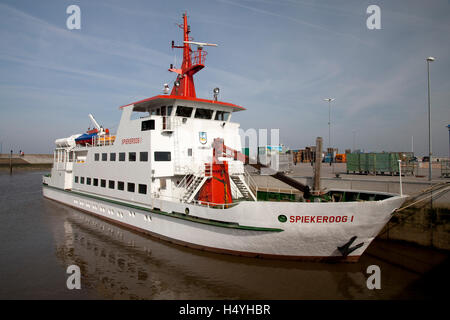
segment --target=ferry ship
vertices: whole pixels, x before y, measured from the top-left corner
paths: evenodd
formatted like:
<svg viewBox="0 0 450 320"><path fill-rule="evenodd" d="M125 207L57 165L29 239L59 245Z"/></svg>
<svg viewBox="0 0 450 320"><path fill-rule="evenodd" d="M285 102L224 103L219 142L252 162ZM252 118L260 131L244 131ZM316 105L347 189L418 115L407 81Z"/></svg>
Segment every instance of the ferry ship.
<svg viewBox="0 0 450 320"><path fill-rule="evenodd" d="M231 121L232 114L246 109L235 104L219 101L216 87L213 100L197 98L193 76L205 67L206 47L216 45L191 41L186 13L182 22L183 44L178 46L172 40L172 48L183 49L183 59L180 69L171 65L169 70L177 75L171 91L166 84L162 94L122 106L120 123L114 135L104 128L90 115L95 129L55 141L54 164L50 174L43 177L43 196L112 222L177 244L208 251L246 256L279 259L357 261L369 245L405 200L405 196L388 193L347 190L332 190L312 195L308 187L280 172L271 175L297 189L300 195L287 201L280 195L279 200L260 200L258 186L246 169L247 163L261 169L261 163L252 164L248 156L242 154L239 124Z"/></svg>

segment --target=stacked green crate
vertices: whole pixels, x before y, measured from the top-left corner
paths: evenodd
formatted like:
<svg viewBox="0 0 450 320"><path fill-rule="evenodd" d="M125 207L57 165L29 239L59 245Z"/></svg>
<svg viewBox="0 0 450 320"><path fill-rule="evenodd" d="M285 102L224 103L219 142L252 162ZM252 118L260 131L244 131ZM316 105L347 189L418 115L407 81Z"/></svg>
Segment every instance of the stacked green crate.
<svg viewBox="0 0 450 320"><path fill-rule="evenodd" d="M366 167L366 171L369 173L376 173L377 155L376 153L367 153L366 156L367 160Z"/></svg>
<svg viewBox="0 0 450 320"><path fill-rule="evenodd" d="M393 174L398 174L399 172L399 164L398 160L400 160L400 158L401 154L397 153L390 153L390 165L391 167L390 172Z"/></svg>
<svg viewBox="0 0 450 320"><path fill-rule="evenodd" d="M360 154L360 171L364 173L368 173L369 171L369 158L368 153L364 153Z"/></svg>
<svg viewBox="0 0 450 320"><path fill-rule="evenodd" d="M389 153L377 153L376 156L376 172L379 173L390 173L391 171L391 154Z"/></svg>
<svg viewBox="0 0 450 320"><path fill-rule="evenodd" d="M360 154L358 153L350 153L346 155L346 159L347 173L350 172L360 172Z"/></svg>

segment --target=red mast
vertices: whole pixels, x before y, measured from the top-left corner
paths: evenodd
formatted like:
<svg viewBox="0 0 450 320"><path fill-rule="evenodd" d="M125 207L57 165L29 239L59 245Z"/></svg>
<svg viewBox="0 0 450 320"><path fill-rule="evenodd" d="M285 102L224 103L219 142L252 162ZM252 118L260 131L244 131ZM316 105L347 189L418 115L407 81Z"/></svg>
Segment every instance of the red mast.
<svg viewBox="0 0 450 320"><path fill-rule="evenodd" d="M168 71L177 73L178 75L171 93L171 95L186 97L196 98L195 88L193 75L205 67L204 64L207 52L203 50L203 46L217 46L213 44L194 42L189 40L190 27L187 22L187 16L186 12L183 16L183 25L178 25L183 31L183 46L175 46L172 40L172 48L183 48L183 59L181 69L175 69L172 64ZM192 51L190 44L197 45L197 51Z"/></svg>

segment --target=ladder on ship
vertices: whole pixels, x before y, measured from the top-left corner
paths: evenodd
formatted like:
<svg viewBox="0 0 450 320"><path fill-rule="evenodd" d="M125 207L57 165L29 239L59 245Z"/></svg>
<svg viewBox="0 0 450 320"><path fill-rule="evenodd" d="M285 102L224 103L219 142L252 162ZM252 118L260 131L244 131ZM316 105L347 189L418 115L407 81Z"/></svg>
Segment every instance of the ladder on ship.
<svg viewBox="0 0 450 320"><path fill-rule="evenodd" d="M239 191L245 199L256 201L257 200L255 195L243 179L241 175L230 175L230 177L233 182Z"/></svg>
<svg viewBox="0 0 450 320"><path fill-rule="evenodd" d="M209 177L203 176L195 176L195 175L189 180L192 180L188 184L186 188L186 191L182 197L182 201L187 203L192 202L196 195Z"/></svg>

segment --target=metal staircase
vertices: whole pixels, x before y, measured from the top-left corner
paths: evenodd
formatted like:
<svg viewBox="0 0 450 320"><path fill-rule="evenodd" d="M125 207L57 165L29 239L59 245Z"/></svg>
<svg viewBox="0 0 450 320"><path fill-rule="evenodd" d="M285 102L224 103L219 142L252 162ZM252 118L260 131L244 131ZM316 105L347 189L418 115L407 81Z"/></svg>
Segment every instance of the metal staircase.
<svg viewBox="0 0 450 320"><path fill-rule="evenodd" d="M198 193L205 182L208 178L209 177L201 176L193 176L191 181L188 185L186 189L186 191L182 197L182 201L185 202L191 202L194 198L197 193Z"/></svg>
<svg viewBox="0 0 450 320"><path fill-rule="evenodd" d="M256 196L245 182L242 176L243 175L231 175L230 177L233 182L245 199L256 201Z"/></svg>

